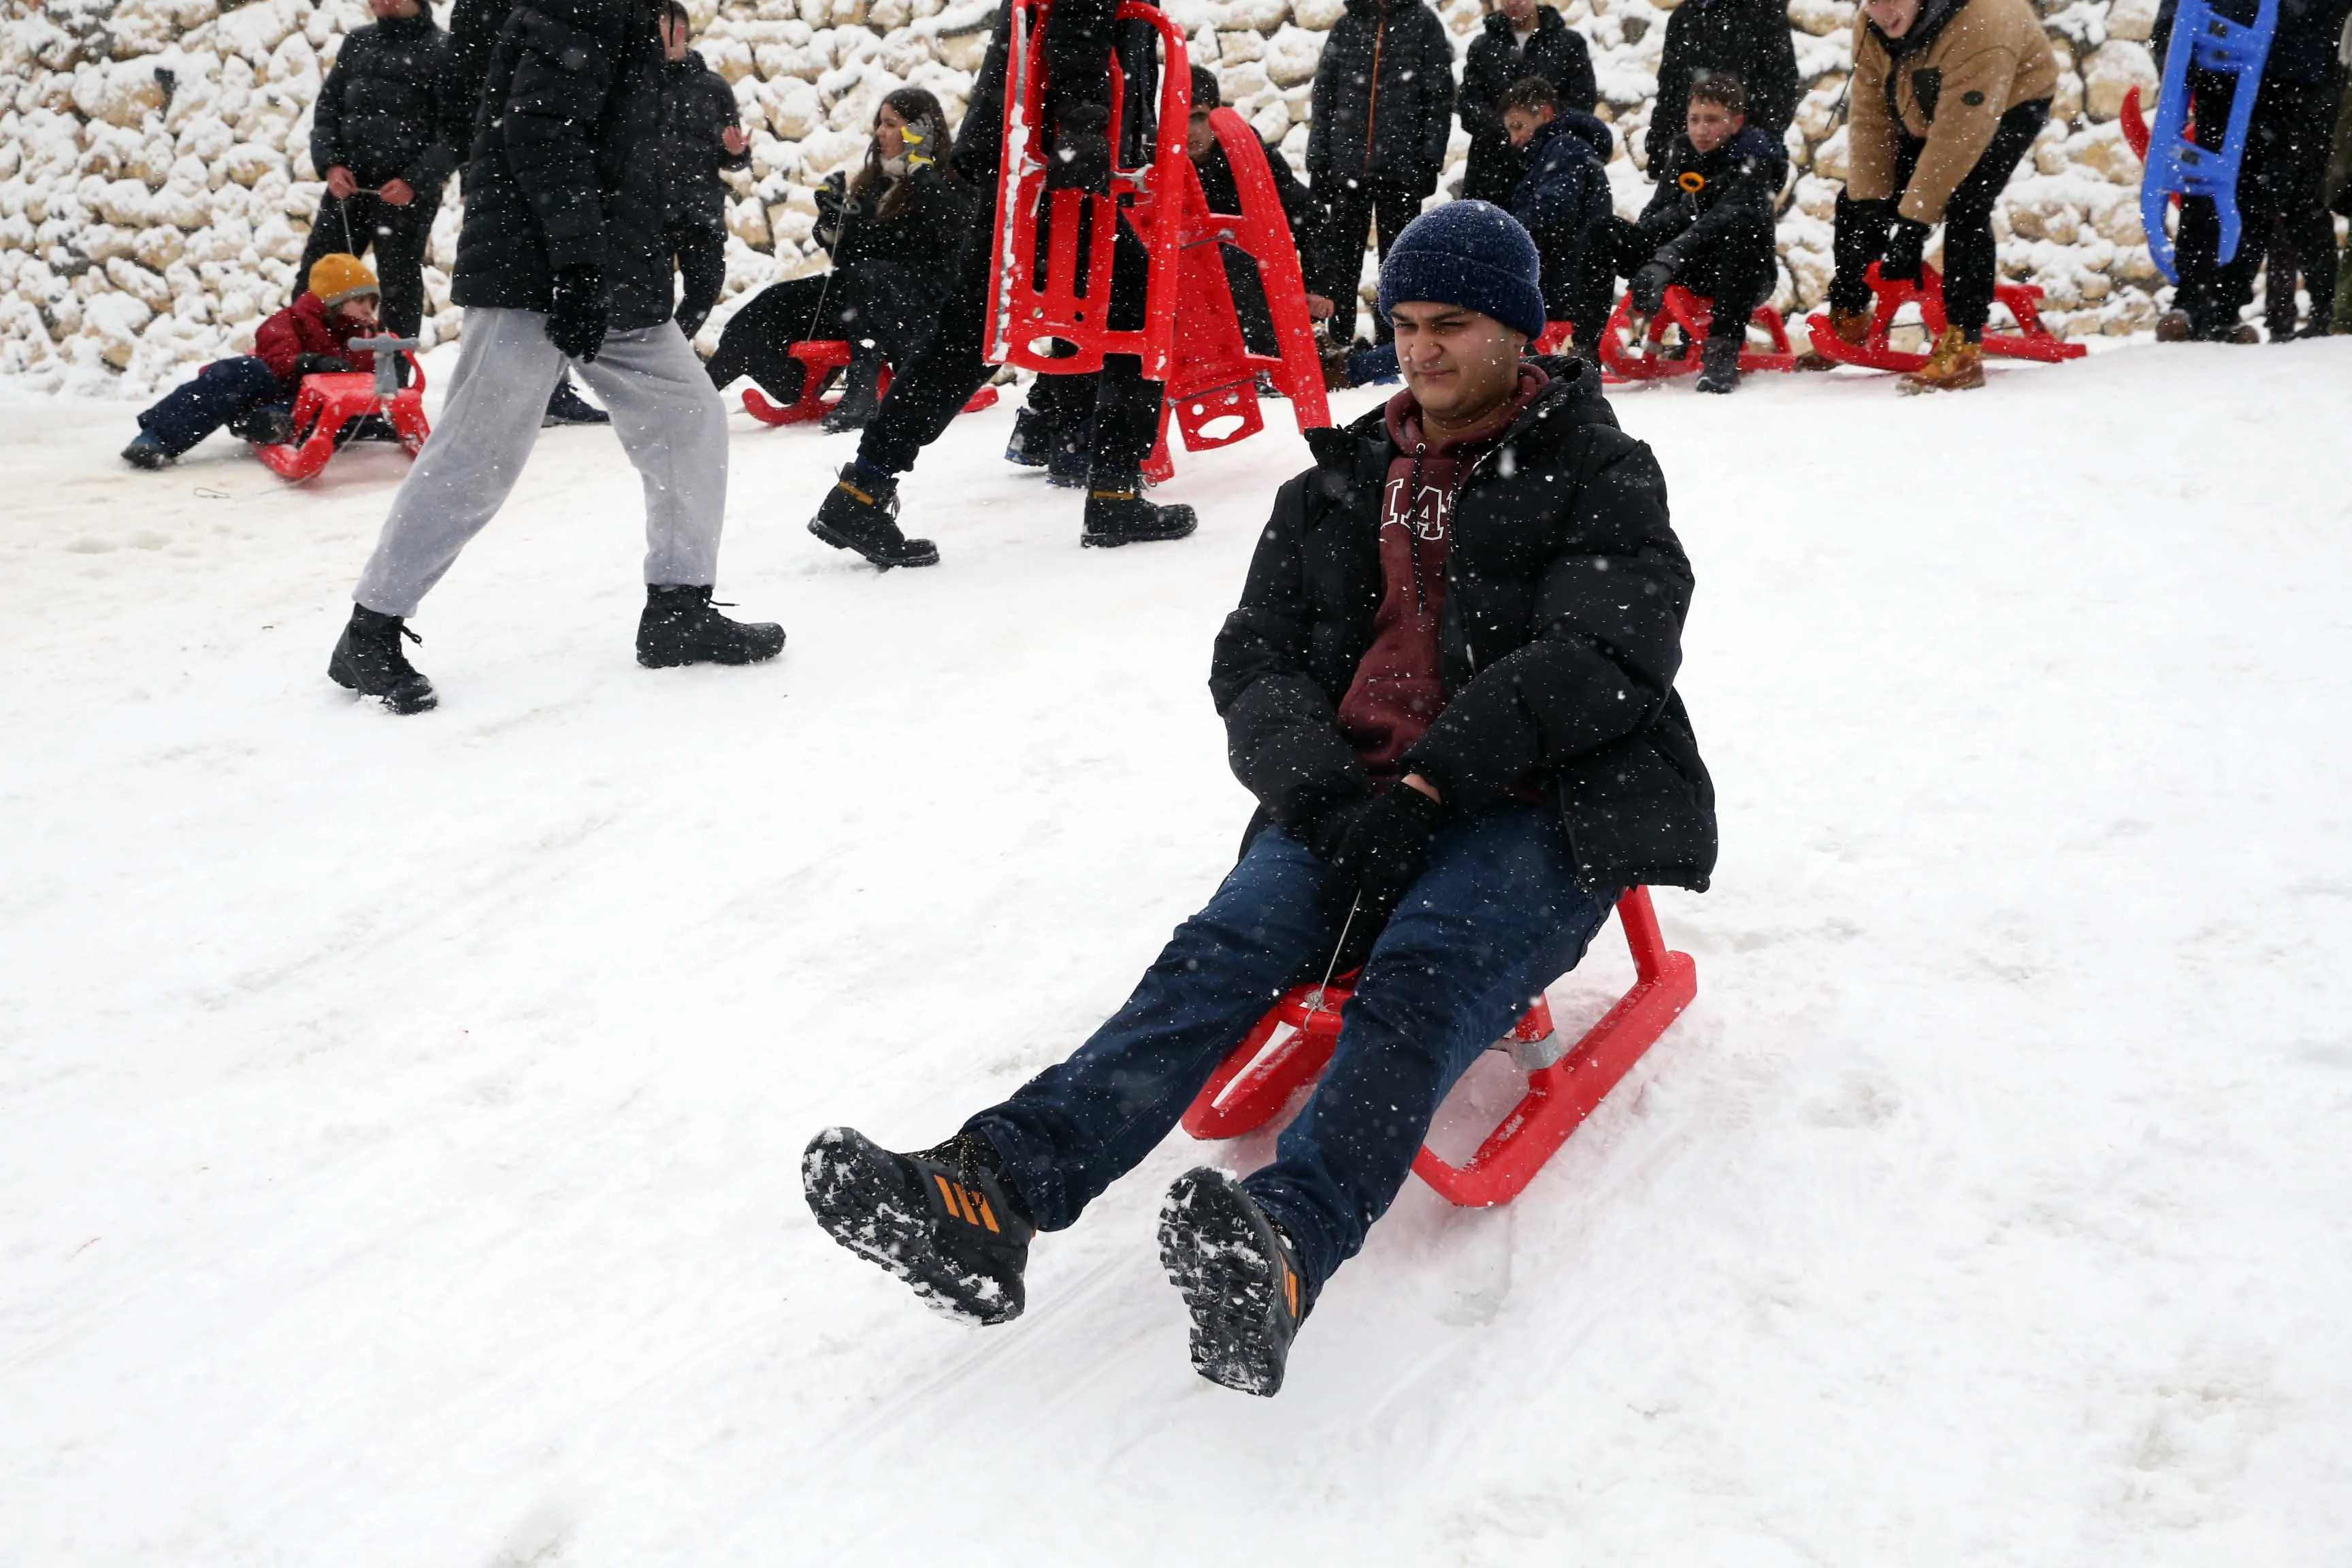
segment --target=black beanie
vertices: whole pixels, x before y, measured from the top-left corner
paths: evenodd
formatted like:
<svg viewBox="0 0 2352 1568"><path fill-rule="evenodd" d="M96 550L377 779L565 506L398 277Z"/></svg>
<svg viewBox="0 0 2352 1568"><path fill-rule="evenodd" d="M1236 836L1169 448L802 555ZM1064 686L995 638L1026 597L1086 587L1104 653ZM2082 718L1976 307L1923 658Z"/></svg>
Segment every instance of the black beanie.
<svg viewBox="0 0 2352 1568"><path fill-rule="evenodd" d="M1422 301L1454 305L1481 312L1533 339L1542 336L1548 321L1540 284L1541 259L1534 241L1512 215L1483 200L1448 202L1416 217L1398 236L1380 270L1379 310L1385 319L1398 302Z"/></svg>
<svg viewBox="0 0 2352 1568"><path fill-rule="evenodd" d="M1195 64L1191 68L1192 86L1192 103L1194 108L1214 109L1222 106L1221 91L1216 77L1207 67Z"/></svg>

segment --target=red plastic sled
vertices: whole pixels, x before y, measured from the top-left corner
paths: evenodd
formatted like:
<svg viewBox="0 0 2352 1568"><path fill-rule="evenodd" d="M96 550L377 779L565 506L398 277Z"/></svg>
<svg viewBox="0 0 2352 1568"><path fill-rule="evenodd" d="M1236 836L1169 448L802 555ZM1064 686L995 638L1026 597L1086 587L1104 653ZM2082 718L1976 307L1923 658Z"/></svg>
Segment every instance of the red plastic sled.
<svg viewBox="0 0 2352 1568"><path fill-rule="evenodd" d="M818 420L838 402L838 395L828 400L824 395L830 376L846 367L851 358L851 345L845 341L814 341L793 343L787 352L807 369L802 394L795 403L780 407L755 388L745 389L741 400L744 410L765 426L782 426ZM994 405L1000 395L993 385L983 385L964 405L962 413L977 412ZM886 365L879 381L880 390L887 392L892 374Z"/></svg>
<svg viewBox="0 0 2352 1568"><path fill-rule="evenodd" d="M1599 346L1602 364L1607 371L1624 381L1647 381L1694 374L1702 367L1698 347L1706 340L1712 319L1712 301L1676 284L1666 289L1661 309L1637 340L1630 293L1621 297L1603 331ZM1743 349L1738 364L1742 372L1793 371L1796 357L1781 314L1767 304L1757 309L1750 319L1751 328L1761 329L1771 346L1766 350ZM1680 331L1680 352L1665 353L1668 330Z"/></svg>
<svg viewBox="0 0 2352 1568"><path fill-rule="evenodd" d="M1897 352L1889 344L1897 314L1907 305L1916 305L1930 339L1940 334L1946 326L1940 276L1933 267L1923 265L1921 283L1916 285L1885 279L1876 262L1866 273L1876 300L1870 332L1862 344L1851 344L1837 336L1826 313L1817 313L1809 320L1811 346L1819 354L1839 363L1885 371L1916 372L1927 362L1928 354ZM2043 291L2034 285L2001 282L1995 286L1995 302L2011 312L2020 331L2012 334L1985 331L1981 345L1988 355L2054 363L2085 356L2087 345L2058 339L2041 322L2037 304Z"/></svg>
<svg viewBox="0 0 2352 1568"><path fill-rule="evenodd" d="M1696 996L1696 967L1689 954L1666 950L1646 888L1635 887L1622 898L1616 910L1637 967L1636 984L1574 1046L1528 1074L1528 1092L1463 1166L1452 1165L1423 1147L1415 1158L1413 1172L1447 1200L1460 1206L1495 1206L1517 1197L1556 1151ZM1351 985L1344 980L1323 987L1302 986L1285 995L1214 1072L1181 1121L1186 1132L1199 1139L1226 1139L1252 1131L1276 1115L1293 1094L1319 1076L1332 1057ZM1539 998L1513 1031L1512 1039L1530 1046L1552 1036L1549 1002Z"/></svg>
<svg viewBox="0 0 2352 1568"><path fill-rule="evenodd" d="M387 345L377 352L380 357L397 352L409 364L413 378L404 388L391 383L388 358L383 359L386 374L352 372L306 375L302 380L293 411L296 439L285 445L254 445L253 452L263 464L289 481L304 481L321 471L340 448L342 433L354 420L381 413L400 437L403 448L414 458L430 437L430 427L421 405L425 376L413 352L390 346L403 340L381 340ZM353 347L365 349L371 340L355 340Z"/></svg>

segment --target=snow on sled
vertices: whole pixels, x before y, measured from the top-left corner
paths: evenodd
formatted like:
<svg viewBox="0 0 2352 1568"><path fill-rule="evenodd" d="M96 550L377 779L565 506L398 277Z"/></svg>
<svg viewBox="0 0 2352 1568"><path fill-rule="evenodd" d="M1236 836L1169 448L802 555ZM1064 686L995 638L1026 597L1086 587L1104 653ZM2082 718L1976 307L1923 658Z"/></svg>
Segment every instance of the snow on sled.
<svg viewBox="0 0 2352 1568"><path fill-rule="evenodd" d="M283 445L254 445L254 455L266 466L289 481L302 482L320 472L355 433L356 422L379 415L399 437L402 447L414 458L431 434L421 403L426 379L414 351L422 345L415 340L387 337L352 340L351 347L374 353L374 371L309 374L303 377L293 409L294 440ZM405 387L399 384L399 363L405 360L412 376Z"/></svg>
<svg viewBox="0 0 2352 1568"><path fill-rule="evenodd" d="M1876 301L1868 332L1861 343L1849 343L1838 336L1827 313L1816 313L1808 320L1811 346L1820 354L1837 363L1877 370L1909 373L1927 364L1928 353L1896 351L1890 342L1901 310L1916 306L1920 323L1932 342L1946 327L1940 273L1924 263L1919 284L1885 279L1877 262L1866 273ZM2043 291L2037 286L2003 281L1995 285L1994 302L2010 312L2019 328L2015 333L1983 332L1982 350L1989 355L2050 363L2079 359L2088 353L2086 345L2059 339L2041 321L2037 307Z"/></svg>
<svg viewBox="0 0 2352 1568"><path fill-rule="evenodd" d="M1622 381L1647 381L1696 374L1701 367L1700 347L1706 341L1712 324L1712 301L1679 285L1669 285L1659 312L1643 324L1634 311L1630 291L1620 298L1601 337L1598 348L1604 371ZM1750 330L1762 331L1769 346L1763 350L1743 347L1738 364L1743 373L1794 370L1795 357L1781 313L1766 304L1750 315ZM1670 353L1668 342L1670 331L1679 338Z"/></svg>
<svg viewBox="0 0 2352 1568"><path fill-rule="evenodd" d="M1431 1187L1457 1206L1493 1206L1507 1203L1517 1194L1695 997L1696 964L1688 954L1666 949L1646 887L1635 887L1620 899L1616 910L1636 965L1636 983L1574 1046L1560 1050L1547 1001L1539 996L1508 1037L1516 1059L1528 1068L1528 1091L1464 1165L1454 1165L1423 1146L1412 1169ZM1195 1139L1220 1140L1244 1135L1273 1119L1297 1090L1316 1080L1329 1062L1341 1028L1343 1005L1352 994L1352 975L1320 986L1298 986L1278 1002L1213 1073L1182 1119L1183 1129Z"/></svg>
<svg viewBox="0 0 2352 1568"><path fill-rule="evenodd" d="M758 421L767 426L777 426L819 420L838 402L838 394L829 400L825 395L836 375L847 366L852 357L851 344L839 339L794 342L786 352L805 367L802 395L792 404L779 406L755 388L747 388L741 395L742 408ZM995 405L1000 396L994 385L983 385L964 404L961 413L974 413ZM887 392L892 374L886 365L877 383L880 391Z"/></svg>

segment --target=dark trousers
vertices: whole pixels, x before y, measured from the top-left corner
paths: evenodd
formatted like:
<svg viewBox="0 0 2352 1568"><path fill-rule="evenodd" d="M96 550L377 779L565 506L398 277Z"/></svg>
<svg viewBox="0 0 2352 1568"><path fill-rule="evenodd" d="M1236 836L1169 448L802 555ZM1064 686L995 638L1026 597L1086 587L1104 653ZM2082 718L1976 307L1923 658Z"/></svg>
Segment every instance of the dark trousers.
<svg viewBox="0 0 2352 1568"><path fill-rule="evenodd" d="M912 468L923 448L936 440L993 370L983 356L994 222L991 216L974 226L959 258L956 279L940 306L937 328L925 346L897 372L881 405L861 437L857 460L869 469L896 475ZM1138 356L1112 354L1095 378L1093 466L1106 475L1123 478L1138 471L1157 437L1165 384L1144 380ZM1143 324L1149 259L1145 247L1122 223L1114 249L1108 324L1113 331L1134 331Z"/></svg>
<svg viewBox="0 0 2352 1568"><path fill-rule="evenodd" d="M787 351L801 342L846 340L854 345L871 342L892 366L902 369L911 363L933 331L937 321L919 289L904 286L905 275L891 276L874 263L862 263L848 269L782 281L763 289L730 318L707 366L714 384L721 388L748 374L772 399L789 404L801 396L805 367Z"/></svg>
<svg viewBox="0 0 2352 1568"><path fill-rule="evenodd" d="M1513 146L1506 138L1474 138L1468 150L1463 179L1462 198L1486 201L1510 210L1518 183L1527 169L1526 149Z"/></svg>
<svg viewBox="0 0 2352 1568"><path fill-rule="evenodd" d="M1438 1105L1476 1057L1507 1031L1546 985L1576 964L1613 906L1615 893L1580 890L1573 851L1557 809L1512 803L1451 822L1437 837L1427 870L1378 937L1348 1006L1333 1059L1303 1110L1280 1135L1274 1162L1244 1184L1292 1237L1307 1272L1319 1283L1356 1252L1400 1189ZM1074 1054L965 1124L1000 1152L1010 1185L1042 1230L1064 1229L1113 1181L1140 1163L1173 1128L1214 1068L1286 987L1321 978L1349 912L1354 885L1277 827L1261 831L1204 909L1180 926L1126 1004Z"/></svg>
<svg viewBox="0 0 2352 1568"><path fill-rule="evenodd" d="M248 416L268 405L289 404L290 398L267 363L257 357L246 356L211 363L138 416L142 431L157 438L173 458L182 455L221 428L241 424Z"/></svg>
<svg viewBox="0 0 2352 1568"><path fill-rule="evenodd" d="M1777 279L1777 258L1771 220L1767 215L1743 213L1723 231L1692 248L1673 281L1712 302L1710 337L1743 338L1752 312L1769 299ZM1570 320L1575 322L1580 343L1591 341L1606 323L1619 279L1627 278L1651 261L1658 250L1675 237L1650 230L1612 214L1588 230L1580 264L1584 276Z"/></svg>
<svg viewBox="0 0 2352 1568"><path fill-rule="evenodd" d="M1988 148L1948 199L1944 216L1943 299L1946 319L1973 342L1979 340L1990 313L1999 268L1990 216L2000 195L2048 118L2048 100L2018 105L2004 114ZM1851 310L1869 308L1873 297L1865 276L1868 266L1883 258L1891 225L1897 216L1901 192L1907 186L1927 142L1906 136L1898 152L1894 199L1855 202L1842 192L1836 201L1833 244L1836 269L1827 296L1833 308Z"/></svg>
<svg viewBox="0 0 2352 1568"><path fill-rule="evenodd" d="M1323 294L1338 302L1343 314L1334 329L1344 336L1352 331L1350 302L1359 297L1364 240L1369 227L1372 232L1378 255L1383 262L1398 234L1419 214L1425 194L1375 176L1332 176L1328 192L1320 180L1315 191L1328 202L1328 223L1322 249L1328 254L1327 275L1320 289L1310 280L1310 291ZM1375 310L1375 342L1393 341L1391 324Z"/></svg>
<svg viewBox="0 0 2352 1568"><path fill-rule="evenodd" d="M682 221L669 225L664 237L674 256L683 289L674 315L686 337L692 339L716 306L724 283L724 229L704 222Z"/></svg>
<svg viewBox="0 0 2352 1568"><path fill-rule="evenodd" d="M2266 189L2261 192L2266 269L2265 320L2273 339L2292 334L2297 327L2295 293L2298 276L2311 297L2313 324L2323 327L2332 314L2336 293L2334 222L2325 202L2324 183L2339 83L2296 83L2266 79L2258 100L2252 134L2263 146Z"/></svg>
<svg viewBox="0 0 2352 1568"><path fill-rule="evenodd" d="M296 292L307 289L310 268L325 255L346 251L363 258L373 252L373 267L382 289L381 323L389 334L415 339L421 327L424 311L423 265L439 200L438 193L418 192L408 206L396 206L364 190L341 202L330 195L323 196L301 258Z"/></svg>

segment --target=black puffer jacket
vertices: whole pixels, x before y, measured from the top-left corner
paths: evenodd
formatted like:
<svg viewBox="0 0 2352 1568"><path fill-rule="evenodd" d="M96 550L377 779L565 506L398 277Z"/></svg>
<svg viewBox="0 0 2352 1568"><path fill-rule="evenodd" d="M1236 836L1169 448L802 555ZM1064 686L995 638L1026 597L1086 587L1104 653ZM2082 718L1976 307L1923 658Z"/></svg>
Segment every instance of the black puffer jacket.
<svg viewBox="0 0 2352 1568"><path fill-rule="evenodd" d="M1129 166L1149 163L1156 127L1159 82L1157 31L1147 23L1107 23L1116 10L1116 0L1061 0L1048 16L1047 58L1065 58L1071 36L1088 43L1109 27L1126 79L1118 156ZM992 35L950 153L955 174L993 209L1002 158L1003 104L1009 66L1010 7L1000 5L992 25ZM1044 136L1050 138L1056 104L1048 75ZM1097 73L1089 72L1084 89L1104 90Z"/></svg>
<svg viewBox="0 0 2352 1568"><path fill-rule="evenodd" d="M819 195L820 220L815 237L831 254L835 269L877 264L926 288L946 290L956 275L956 258L971 229L976 202L973 193L953 175L933 163L913 169L905 178L903 199L892 216L885 220L879 210L887 196L861 196L854 210L842 211L844 183L831 178Z"/></svg>
<svg viewBox="0 0 2352 1568"><path fill-rule="evenodd" d="M1597 101L1597 85L1587 43L1551 5L1538 6L1536 30L1522 51L1517 48L1508 18L1498 10L1489 15L1467 49L1457 102L1460 122L1472 138L1463 195L1507 205L1526 163L1510 146L1498 103L1509 88L1527 77L1543 77L1559 91L1562 110L1591 114Z"/></svg>
<svg viewBox="0 0 2352 1568"><path fill-rule="evenodd" d="M1406 760L1461 810L1493 804L1517 784L1534 784L1555 795L1578 856L1580 882L1591 889L1652 882L1705 889L1717 854L1713 791L1675 683L1693 574L1668 520L1664 481L1648 447L1620 430L1590 368L1567 358L1543 359L1552 382L1463 483L1456 502L1440 642L1449 703ZM1383 489L1395 451L1380 408L1346 427L1308 433L1318 464L1283 486L1254 557L1241 602L1218 637L1210 682L1236 775L1261 802L1260 818L1293 826L1367 786L1365 776L1334 716L1370 644L1382 584L1378 542Z"/></svg>
<svg viewBox="0 0 2352 1568"><path fill-rule="evenodd" d="M1659 247L1675 242L1685 252L1696 250L1743 221L1759 220L1769 229L1789 163L1781 141L1749 125L1706 154L1699 153L1685 134L1675 137L1665 159L1651 168L1656 185L1637 223Z"/></svg>
<svg viewBox="0 0 2352 1568"><path fill-rule="evenodd" d="M1443 23L1423 0L1348 0L1344 13L1327 37L1313 83L1307 158L1309 178L1319 191L1328 179L1377 179L1425 195L1435 187L1453 124L1454 57Z"/></svg>
<svg viewBox="0 0 2352 1568"><path fill-rule="evenodd" d="M345 38L316 102L310 146L313 163L321 174L333 166L346 166L362 189L373 189L395 177L406 181L421 196L435 197L457 165L456 145L446 138L450 40L422 11L416 17L385 20L355 31Z"/></svg>
<svg viewBox="0 0 2352 1568"><path fill-rule="evenodd" d="M671 226L690 225L723 229L727 190L719 171L749 167L750 151L731 154L723 142L724 132L740 127L740 113L732 89L691 49L681 60L665 62L659 147L667 190L667 220Z"/></svg>
<svg viewBox="0 0 2352 1568"><path fill-rule="evenodd" d="M465 180L466 207L451 296L460 306L546 310L553 272L582 264L600 267L614 330L642 330L669 320L674 307L673 260L663 237L667 195L659 143L664 64L653 8L644 0L522 0L509 16L494 49Z"/></svg>
<svg viewBox="0 0 2352 1568"><path fill-rule="evenodd" d="M1687 0L1673 12L1667 25L1659 73L1657 94L1644 143L1645 168L1667 158L1673 141L1685 131L1690 83L1703 70L1727 70L1741 79L1747 97L1746 124L1779 139L1790 122L1801 92L1784 0Z"/></svg>

